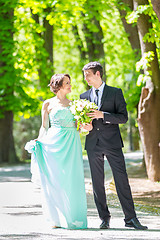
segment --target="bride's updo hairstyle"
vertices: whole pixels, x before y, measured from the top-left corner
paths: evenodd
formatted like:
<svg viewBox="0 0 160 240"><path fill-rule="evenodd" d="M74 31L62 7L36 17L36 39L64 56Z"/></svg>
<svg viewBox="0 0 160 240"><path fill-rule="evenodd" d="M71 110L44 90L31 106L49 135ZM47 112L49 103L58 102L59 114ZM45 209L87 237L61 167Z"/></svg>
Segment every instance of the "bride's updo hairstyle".
<svg viewBox="0 0 160 240"><path fill-rule="evenodd" d="M60 89L62 87L63 83L64 77L69 77L67 78L71 79L69 74L55 74L51 77L50 84L47 86L50 86L50 90L54 93L56 94Z"/></svg>

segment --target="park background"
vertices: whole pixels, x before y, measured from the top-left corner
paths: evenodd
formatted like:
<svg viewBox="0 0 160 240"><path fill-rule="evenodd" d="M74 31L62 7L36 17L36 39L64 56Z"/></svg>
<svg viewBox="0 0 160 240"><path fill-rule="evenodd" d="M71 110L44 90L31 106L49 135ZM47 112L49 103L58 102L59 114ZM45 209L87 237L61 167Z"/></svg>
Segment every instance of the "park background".
<svg viewBox="0 0 160 240"><path fill-rule="evenodd" d="M47 0L0 0L0 195L0 239L22 239L26 240L35 239L118 239L151 239L158 240L160 231L160 98L160 4L160 0ZM88 212L87 211L88 227L86 231L80 230L74 231L62 229L48 229L44 222L42 211L40 189L35 188L31 182L30 163L30 155L23 149L27 141L37 138L41 122L41 109L43 101L54 96L48 86L51 76L56 73L70 73L72 80L72 93L67 96L71 99L79 99L80 94L88 89L82 73L82 68L87 62L96 60L100 61L105 70L104 81L109 85L122 88L127 104L129 119L127 123L120 125L121 131L125 146L124 148L127 170L134 200L136 211L142 224L148 226L149 231L138 231L124 228L123 213L115 189L111 171L107 161L105 161L105 185L107 200L112 216L110 230L104 231L99 230L100 221L94 204L89 166L85 151L83 149L83 159ZM83 147L85 138L82 134L81 139Z"/></svg>
<svg viewBox="0 0 160 240"><path fill-rule="evenodd" d="M68 0L42 0L0 0L0 24L1 28L0 35L0 164L12 164L27 161L31 156L23 149L26 142L37 137L41 123L41 107L44 100L54 96L48 86L51 76L56 73L67 73L71 74L72 93L67 96L71 99L78 99L80 94L89 88L84 80L81 68L90 61L99 61L105 69L104 80L109 85L122 88L126 100L129 117L127 124L120 126L123 139L125 143L124 152L140 150L144 152L144 157L142 168L146 169L147 177L152 181L160 181L160 71L159 67L160 59L160 4L158 0ZM84 145L84 136L81 135L82 145Z"/></svg>

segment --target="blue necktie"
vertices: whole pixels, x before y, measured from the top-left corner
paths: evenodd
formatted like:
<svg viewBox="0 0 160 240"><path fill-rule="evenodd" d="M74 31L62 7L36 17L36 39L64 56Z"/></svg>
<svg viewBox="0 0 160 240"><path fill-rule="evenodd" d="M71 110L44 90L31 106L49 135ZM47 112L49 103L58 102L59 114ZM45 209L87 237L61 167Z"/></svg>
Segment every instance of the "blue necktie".
<svg viewBox="0 0 160 240"><path fill-rule="evenodd" d="M95 101L95 102L98 107L98 94L99 90L97 88L95 91L97 97Z"/></svg>

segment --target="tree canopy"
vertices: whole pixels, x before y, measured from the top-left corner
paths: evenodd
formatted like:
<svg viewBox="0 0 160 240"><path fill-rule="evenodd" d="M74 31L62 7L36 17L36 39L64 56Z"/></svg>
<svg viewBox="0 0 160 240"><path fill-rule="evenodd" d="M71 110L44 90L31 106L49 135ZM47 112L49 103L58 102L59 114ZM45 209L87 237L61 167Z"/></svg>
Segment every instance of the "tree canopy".
<svg viewBox="0 0 160 240"><path fill-rule="evenodd" d="M89 88L83 78L82 71L83 65L90 61L99 60L104 68L104 80L108 84L113 86L122 88L127 102L127 108L133 121L132 126L135 130L137 125L136 114L138 114L139 126L145 127L142 118L142 111L148 114L146 108L143 108L147 99L143 96L153 96L152 102L158 106L158 99L160 89L159 70L159 44L160 36L159 29L160 25L159 18L159 4L157 0L99 0L68 0L64 1L58 0L53 1L49 0L1 0L0 7L0 22L1 26L0 41L0 128L5 129L0 136L0 140L2 143L7 128L6 121L13 123L13 115L16 122L22 119L28 119L40 114L41 105L44 100L53 96L48 86L51 76L55 73L68 73L71 75L72 87L72 92L68 98L75 99L79 98L79 94ZM157 120L155 123L158 134L151 153L154 148L158 151L157 144L160 139L160 127L157 127L159 116L157 110L154 115ZM13 142L8 148L13 150L14 142L11 132L14 130L11 127L8 134L11 137L6 141ZM3 161L5 149L1 149L0 161ZM13 157L14 154L6 155L6 160ZM147 137L143 135L140 128L141 139ZM148 143L142 141L144 149ZM158 167L160 160L157 154L157 165Z"/></svg>

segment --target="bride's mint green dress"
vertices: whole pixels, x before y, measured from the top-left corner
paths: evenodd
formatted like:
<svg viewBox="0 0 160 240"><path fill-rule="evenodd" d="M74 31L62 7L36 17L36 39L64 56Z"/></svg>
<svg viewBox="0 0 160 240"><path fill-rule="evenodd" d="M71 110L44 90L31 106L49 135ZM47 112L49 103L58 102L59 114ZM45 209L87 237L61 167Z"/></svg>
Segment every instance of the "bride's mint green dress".
<svg viewBox="0 0 160 240"><path fill-rule="evenodd" d="M38 164L39 174L41 182L41 186L43 199L42 206L46 217L52 226L56 226L71 229L78 229L87 228L87 208L84 178L82 154L81 144L79 134L75 126L74 116L72 114L69 107L55 107L49 112L50 126L46 135L41 140L37 141L33 140L26 144L25 149L31 153L32 171L32 178L37 178L36 164Z"/></svg>

